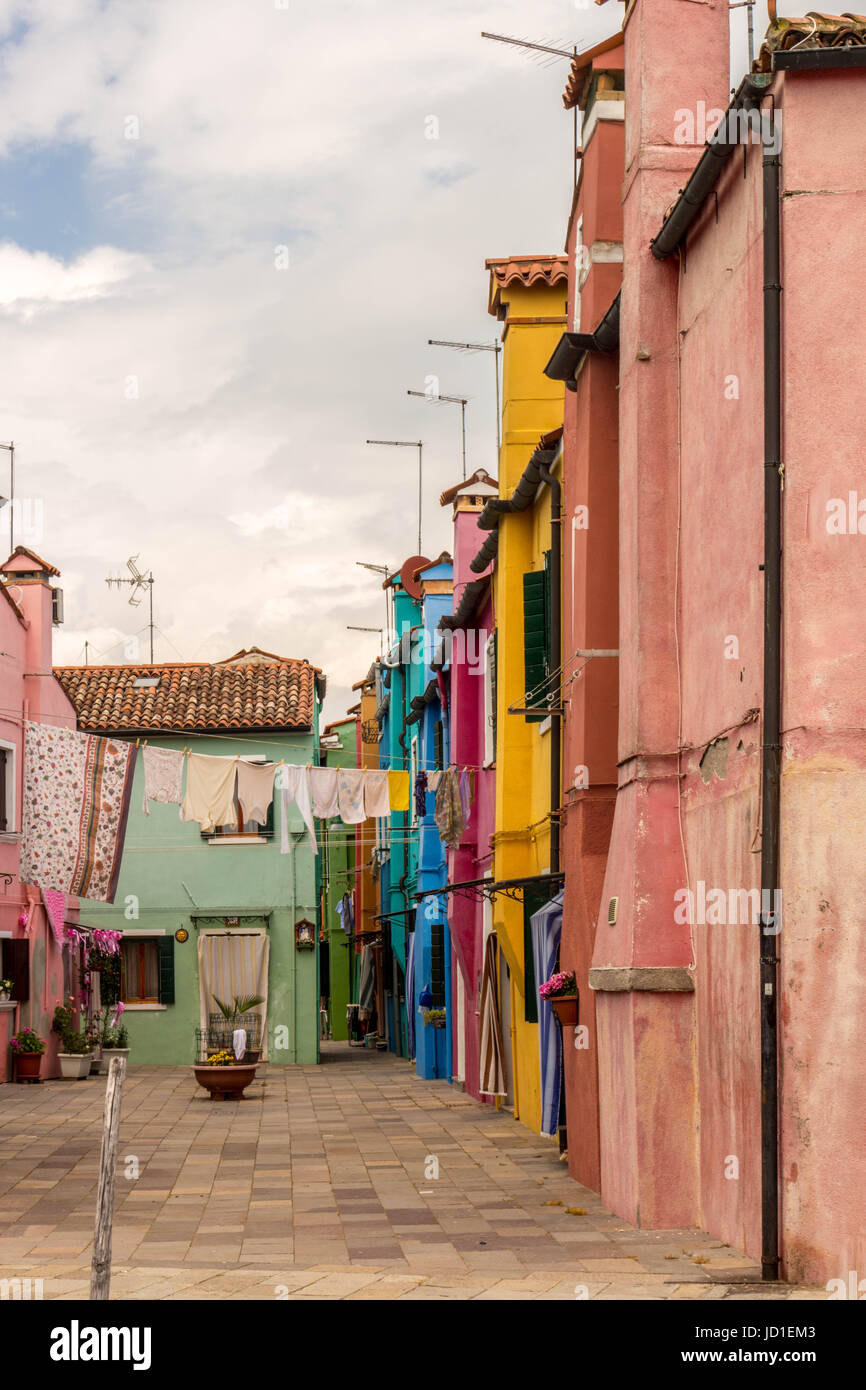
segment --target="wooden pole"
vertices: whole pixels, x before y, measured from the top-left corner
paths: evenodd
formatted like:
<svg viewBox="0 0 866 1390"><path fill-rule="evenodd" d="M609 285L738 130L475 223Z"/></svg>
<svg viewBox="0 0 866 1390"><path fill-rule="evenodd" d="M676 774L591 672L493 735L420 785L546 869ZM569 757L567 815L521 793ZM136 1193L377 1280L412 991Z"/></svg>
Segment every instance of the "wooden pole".
<svg viewBox="0 0 866 1390"><path fill-rule="evenodd" d="M126 1057L111 1058L106 1090L104 1113L104 1124L101 1148L91 1275L90 1300L105 1301L109 1299L111 1269L111 1247L116 1178L116 1167L122 1092L126 1069Z"/></svg>

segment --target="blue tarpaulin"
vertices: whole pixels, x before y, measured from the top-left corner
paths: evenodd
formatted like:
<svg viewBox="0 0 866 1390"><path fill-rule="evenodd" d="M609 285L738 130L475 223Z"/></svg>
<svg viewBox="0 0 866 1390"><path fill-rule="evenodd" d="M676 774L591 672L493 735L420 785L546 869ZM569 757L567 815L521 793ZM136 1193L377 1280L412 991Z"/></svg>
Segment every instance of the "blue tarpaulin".
<svg viewBox="0 0 866 1390"><path fill-rule="evenodd" d="M538 1003L540 1066L542 1109L542 1132L555 1136L558 1128L562 1059L559 1032L552 1007L547 1000L539 996ZM536 988L550 978L557 968L557 959L562 927L563 891L530 917Z"/></svg>

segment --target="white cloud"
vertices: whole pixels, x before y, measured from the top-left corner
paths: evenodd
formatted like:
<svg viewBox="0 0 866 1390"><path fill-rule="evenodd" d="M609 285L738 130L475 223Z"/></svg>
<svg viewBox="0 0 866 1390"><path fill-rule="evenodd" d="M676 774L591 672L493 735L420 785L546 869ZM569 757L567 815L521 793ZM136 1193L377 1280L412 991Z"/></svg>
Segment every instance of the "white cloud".
<svg viewBox="0 0 866 1390"><path fill-rule="evenodd" d="M0 242L0 305L27 320L41 309L60 304L103 298L123 282L147 269L145 258L108 246L99 246L68 263L42 252L30 252L10 241Z"/></svg>

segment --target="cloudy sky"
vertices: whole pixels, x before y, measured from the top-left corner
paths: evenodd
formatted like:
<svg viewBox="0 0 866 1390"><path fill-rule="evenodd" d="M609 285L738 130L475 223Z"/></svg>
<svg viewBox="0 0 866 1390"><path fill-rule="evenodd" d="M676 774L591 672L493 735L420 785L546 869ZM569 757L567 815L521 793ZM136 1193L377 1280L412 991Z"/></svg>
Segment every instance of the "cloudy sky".
<svg viewBox="0 0 866 1390"><path fill-rule="evenodd" d="M438 508L438 493L460 477L460 408L407 398L434 376L442 393L468 397L469 465L495 469L492 356L429 348L427 337L492 341L497 325L486 313L485 256L561 251L570 201L571 118L560 105L567 67L480 38L481 29L583 48L617 28L624 6L576 0L436 0L68 0L0 0L0 440L16 442L17 541L29 544L61 569L67 620L56 636L56 660L74 662L124 660L124 640L139 632L146 660L146 611L104 583L134 555L155 575L156 660L218 659L250 645L311 660L329 675L328 718L341 716L376 650L376 636L347 631L347 624L379 625L384 609L379 581L355 561L397 565L417 548L415 451L365 447L366 437L425 440L423 552L433 557L450 544L450 515ZM0 452L0 493L8 495L8 454ZM0 513L5 547L9 510Z"/></svg>

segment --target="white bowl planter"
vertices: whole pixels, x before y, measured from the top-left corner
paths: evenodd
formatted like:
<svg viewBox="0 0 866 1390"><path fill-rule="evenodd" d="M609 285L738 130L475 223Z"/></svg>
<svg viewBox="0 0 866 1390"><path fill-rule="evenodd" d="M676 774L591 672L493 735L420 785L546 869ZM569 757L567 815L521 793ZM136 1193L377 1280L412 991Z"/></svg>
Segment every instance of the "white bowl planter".
<svg viewBox="0 0 866 1390"><path fill-rule="evenodd" d="M111 1059L114 1057L123 1057L128 1059L130 1050L129 1048L121 1049L103 1048L99 1066L99 1073L103 1075L107 1075L109 1071Z"/></svg>
<svg viewBox="0 0 866 1390"><path fill-rule="evenodd" d="M89 1076L92 1057L90 1052L81 1054L73 1053L68 1054L60 1052L58 1056L61 1069L61 1074L64 1079L82 1079Z"/></svg>

